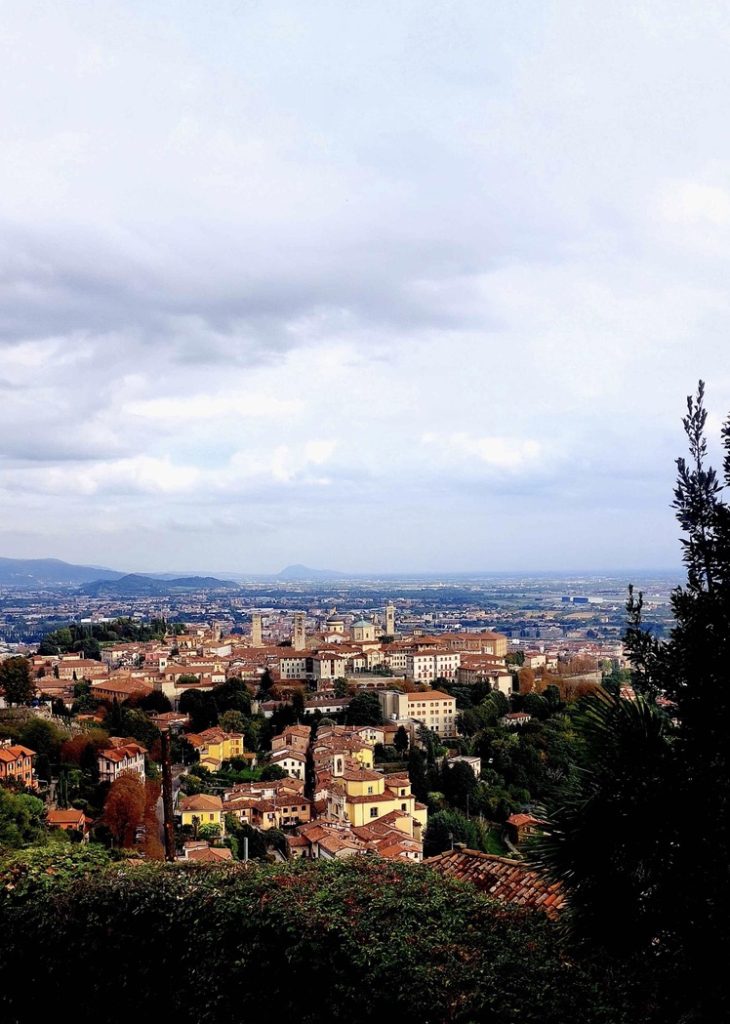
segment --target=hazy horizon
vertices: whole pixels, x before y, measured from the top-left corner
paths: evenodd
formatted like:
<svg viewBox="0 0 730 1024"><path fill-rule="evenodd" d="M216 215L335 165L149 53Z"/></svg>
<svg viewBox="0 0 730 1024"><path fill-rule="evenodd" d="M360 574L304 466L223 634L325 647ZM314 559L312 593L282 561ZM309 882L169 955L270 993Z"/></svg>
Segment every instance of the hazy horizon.
<svg viewBox="0 0 730 1024"><path fill-rule="evenodd" d="M502 577L523 576L527 578L549 576L571 578L590 577L604 577L613 579L631 575L681 576L686 572L682 566L584 567L555 567L551 568L515 567L500 569L467 568L463 569L400 569L396 567L355 571L327 566L311 566L298 563L255 571L229 567L199 567L194 569L176 566L146 568L114 565L105 563L71 563L85 567L128 574L155 575L242 577L275 577L289 569L295 568L320 573L332 573L345 579L351 578L420 577L436 579L451 577L488 576ZM67 561L50 556L30 557L22 561ZM12 556L0 555L1 560Z"/></svg>
<svg viewBox="0 0 730 1024"><path fill-rule="evenodd" d="M706 379L714 462L721 423L730 408L730 315L725 268L730 249L730 150L724 101L730 82L730 8L619 2L606 7L522 1L507 5L427 0L367 4L166 0L109 0L96 6L7 1L0 40L0 296L0 548L9 557L56 557L78 564L145 566L148 573L192 563L256 574L297 562L354 573L510 571L571 571L573 565L673 565L682 559L671 503L686 395Z"/></svg>

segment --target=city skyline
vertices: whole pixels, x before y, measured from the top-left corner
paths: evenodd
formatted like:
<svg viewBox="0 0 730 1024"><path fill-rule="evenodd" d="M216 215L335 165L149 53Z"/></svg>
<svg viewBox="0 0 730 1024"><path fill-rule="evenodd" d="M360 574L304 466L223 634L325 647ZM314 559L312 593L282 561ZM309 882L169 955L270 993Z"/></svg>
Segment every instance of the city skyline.
<svg viewBox="0 0 730 1024"><path fill-rule="evenodd" d="M669 570L682 560L672 502L675 458L686 451L680 416L699 376L706 380L713 462L722 421L730 408L730 316L723 265L730 250L730 143L723 131L730 11L618 3L609 10L520 2L505 9L477 3L372 5L219 2L212 11L193 3L110 3L98 7L9 3L3 6L0 201L0 347L0 555L163 572L192 564L205 571L270 572L295 562L347 572L586 571L591 565Z"/></svg>

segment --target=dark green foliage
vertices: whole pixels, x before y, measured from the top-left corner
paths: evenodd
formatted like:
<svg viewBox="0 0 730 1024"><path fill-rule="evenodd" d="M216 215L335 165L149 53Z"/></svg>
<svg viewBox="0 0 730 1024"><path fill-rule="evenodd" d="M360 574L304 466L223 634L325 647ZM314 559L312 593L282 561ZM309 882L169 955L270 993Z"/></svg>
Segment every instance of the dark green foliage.
<svg viewBox="0 0 730 1024"><path fill-rule="evenodd" d="M383 720L380 702L376 694L364 691L354 695L347 708L346 715L346 724L351 725L381 725Z"/></svg>
<svg viewBox="0 0 730 1024"><path fill-rule="evenodd" d="M268 853L267 843L264 833L245 822L240 822L235 814L227 814L225 818L227 844L232 849L235 859L243 861L245 854L245 845L244 840L248 839L248 859L253 860L266 860Z"/></svg>
<svg viewBox="0 0 730 1024"><path fill-rule="evenodd" d="M138 701L138 705L143 711L157 713L166 713L172 711L172 705L168 697L161 690L153 690Z"/></svg>
<svg viewBox="0 0 730 1024"><path fill-rule="evenodd" d="M41 799L26 793L15 793L0 785L0 855L5 849L18 848L34 843L43 842L45 835L45 807Z"/></svg>
<svg viewBox="0 0 730 1024"><path fill-rule="evenodd" d="M428 784L426 767L426 758L423 752L414 745L411 745L408 758L408 773L412 791L418 801L426 803L429 789Z"/></svg>
<svg viewBox="0 0 730 1024"><path fill-rule="evenodd" d="M463 810L467 810L467 804L472 800L478 784L472 768L464 762L451 763L445 758L443 763L441 775L441 791L450 805Z"/></svg>
<svg viewBox="0 0 730 1024"><path fill-rule="evenodd" d="M51 770L53 765L57 764L62 743L69 738L69 734L54 723L38 717L33 717L25 723L18 737L18 743L36 752L34 767L39 778L49 780L51 776Z"/></svg>
<svg viewBox="0 0 730 1024"><path fill-rule="evenodd" d="M246 717L250 717L251 711L251 698L247 688L240 678L230 678L225 682L214 687L211 694L220 715L228 711L237 711Z"/></svg>
<svg viewBox="0 0 730 1024"><path fill-rule="evenodd" d="M23 657L12 657L0 662L0 691L4 691L5 699L9 705L27 703L34 697L35 687L31 679L28 660Z"/></svg>
<svg viewBox="0 0 730 1024"><path fill-rule="evenodd" d="M55 891L73 881L88 879L110 865L112 857L108 851L97 845L65 848L50 844L44 847L36 847L0 857L0 915L9 904L20 905L27 899L32 898L43 900L45 894Z"/></svg>
<svg viewBox="0 0 730 1024"><path fill-rule="evenodd" d="M464 844L467 848L479 850L480 846L480 841L476 824L459 812L454 810L443 810L430 815L424 839L424 857L430 857L449 849L458 843Z"/></svg>
<svg viewBox="0 0 730 1024"><path fill-rule="evenodd" d="M114 622L86 624L71 623L44 636L39 647L39 653L45 655L56 655L60 653L81 652L88 658L100 659L101 655L100 643L109 642L143 642L162 638L165 633L165 619L154 619L148 624L140 623L129 618L118 618Z"/></svg>
<svg viewBox="0 0 730 1024"><path fill-rule="evenodd" d="M274 684L274 680L268 667L265 667L261 675L259 682L259 694L263 700L268 699L271 690Z"/></svg>
<svg viewBox="0 0 730 1024"><path fill-rule="evenodd" d="M73 1021L118 1024L150 1019L164 1007L164 1017L185 1024L231 1024L275 1015L308 1024L397 1020L403 1024L472 1024L566 1024L626 1024L618 994L604 983L602 970L594 973L565 957L554 928L543 915L494 906L471 889L438 877L426 868L358 857L350 861L261 866L114 866L93 875L86 864L43 883L43 899L7 891L2 908L4 953L0 966L0 1002L6 1024L32 1022L67 1004L69 983L83 963L83 998L74 1002ZM80 882L67 877L87 874Z"/></svg>
<svg viewBox="0 0 730 1024"><path fill-rule="evenodd" d="M178 706L181 713L186 714L190 717L192 731L197 733L217 724L218 720L218 710L211 693L193 689L185 689L180 696Z"/></svg>
<svg viewBox="0 0 730 1024"><path fill-rule="evenodd" d="M143 711L131 706L126 702L120 705L115 698L106 716L104 726L110 735L134 738L149 750L154 742L159 738L159 731Z"/></svg>
<svg viewBox="0 0 730 1024"><path fill-rule="evenodd" d="M666 871L675 809L675 795L666 784L671 770L671 744L666 715L642 699L632 702L601 692L583 700L575 723L586 743L585 762L580 784L553 814L550 831L538 843L534 859L570 886L573 910L573 934L607 949L613 954L646 948L657 934L667 894L661 884Z"/></svg>
<svg viewBox="0 0 730 1024"><path fill-rule="evenodd" d="M523 699L523 710L537 719L544 720L550 715L550 705L545 697L536 693L527 693Z"/></svg>
<svg viewBox="0 0 730 1024"><path fill-rule="evenodd" d="M398 754L403 755L408 750L410 741L408 733L405 728L401 725L396 732L393 743L394 747Z"/></svg>
<svg viewBox="0 0 730 1024"><path fill-rule="evenodd" d="M695 399L689 398L684 424L691 458L677 460L678 478L673 502L684 536L682 543L688 581L673 592L672 607L676 624L666 642L660 642L642 626L642 597L630 588L626 642L632 664L632 683L640 698L636 705L614 696L589 700L577 721L586 739L586 759L574 789L553 814L547 838L539 845L539 860L570 885L574 936L617 953L623 949L643 970L655 1007L651 1019L666 1021L730 1020L730 998L724 972L715 969L730 955L730 691L730 511L722 499L722 486L714 470L706 466L704 387L701 382ZM725 487L730 486L730 419L723 428ZM671 699L669 712L660 711L654 702L658 694Z"/></svg>

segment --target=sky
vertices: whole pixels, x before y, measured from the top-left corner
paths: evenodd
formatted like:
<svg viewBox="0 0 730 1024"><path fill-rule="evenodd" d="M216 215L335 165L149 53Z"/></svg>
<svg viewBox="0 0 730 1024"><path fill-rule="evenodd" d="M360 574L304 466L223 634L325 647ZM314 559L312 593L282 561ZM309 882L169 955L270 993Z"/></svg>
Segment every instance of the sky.
<svg viewBox="0 0 730 1024"><path fill-rule="evenodd" d="M681 561L671 504L676 458L685 451L681 422L687 394L705 379L713 445L730 405L730 132L730 6L712 3L392 0L169 0L0 0L0 556L58 558L128 570L275 571L292 562L351 572L671 568Z"/></svg>

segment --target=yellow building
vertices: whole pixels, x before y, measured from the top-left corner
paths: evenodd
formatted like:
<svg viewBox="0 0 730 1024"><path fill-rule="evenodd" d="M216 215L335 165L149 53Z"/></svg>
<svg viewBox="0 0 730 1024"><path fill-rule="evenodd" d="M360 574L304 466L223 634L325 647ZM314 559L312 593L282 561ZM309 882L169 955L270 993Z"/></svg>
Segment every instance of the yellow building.
<svg viewBox="0 0 730 1024"><path fill-rule="evenodd" d="M243 734L227 733L216 726L198 734L189 733L184 738L199 752L200 764L212 771L219 771L224 761L243 757L245 753Z"/></svg>
<svg viewBox="0 0 730 1024"><path fill-rule="evenodd" d="M340 776L334 779L328 801L328 814L335 819L349 822L356 827L367 825L391 815L395 825L414 838L420 839L421 831L427 825L427 808L417 802L411 791L411 785L407 774L393 774L387 775L368 769L346 769Z"/></svg>
<svg viewBox="0 0 730 1024"><path fill-rule="evenodd" d="M204 794L199 794L185 797L181 800L179 806L183 827L190 826L195 832L204 825L214 825L219 827L221 836L224 832L223 806L221 797Z"/></svg>

